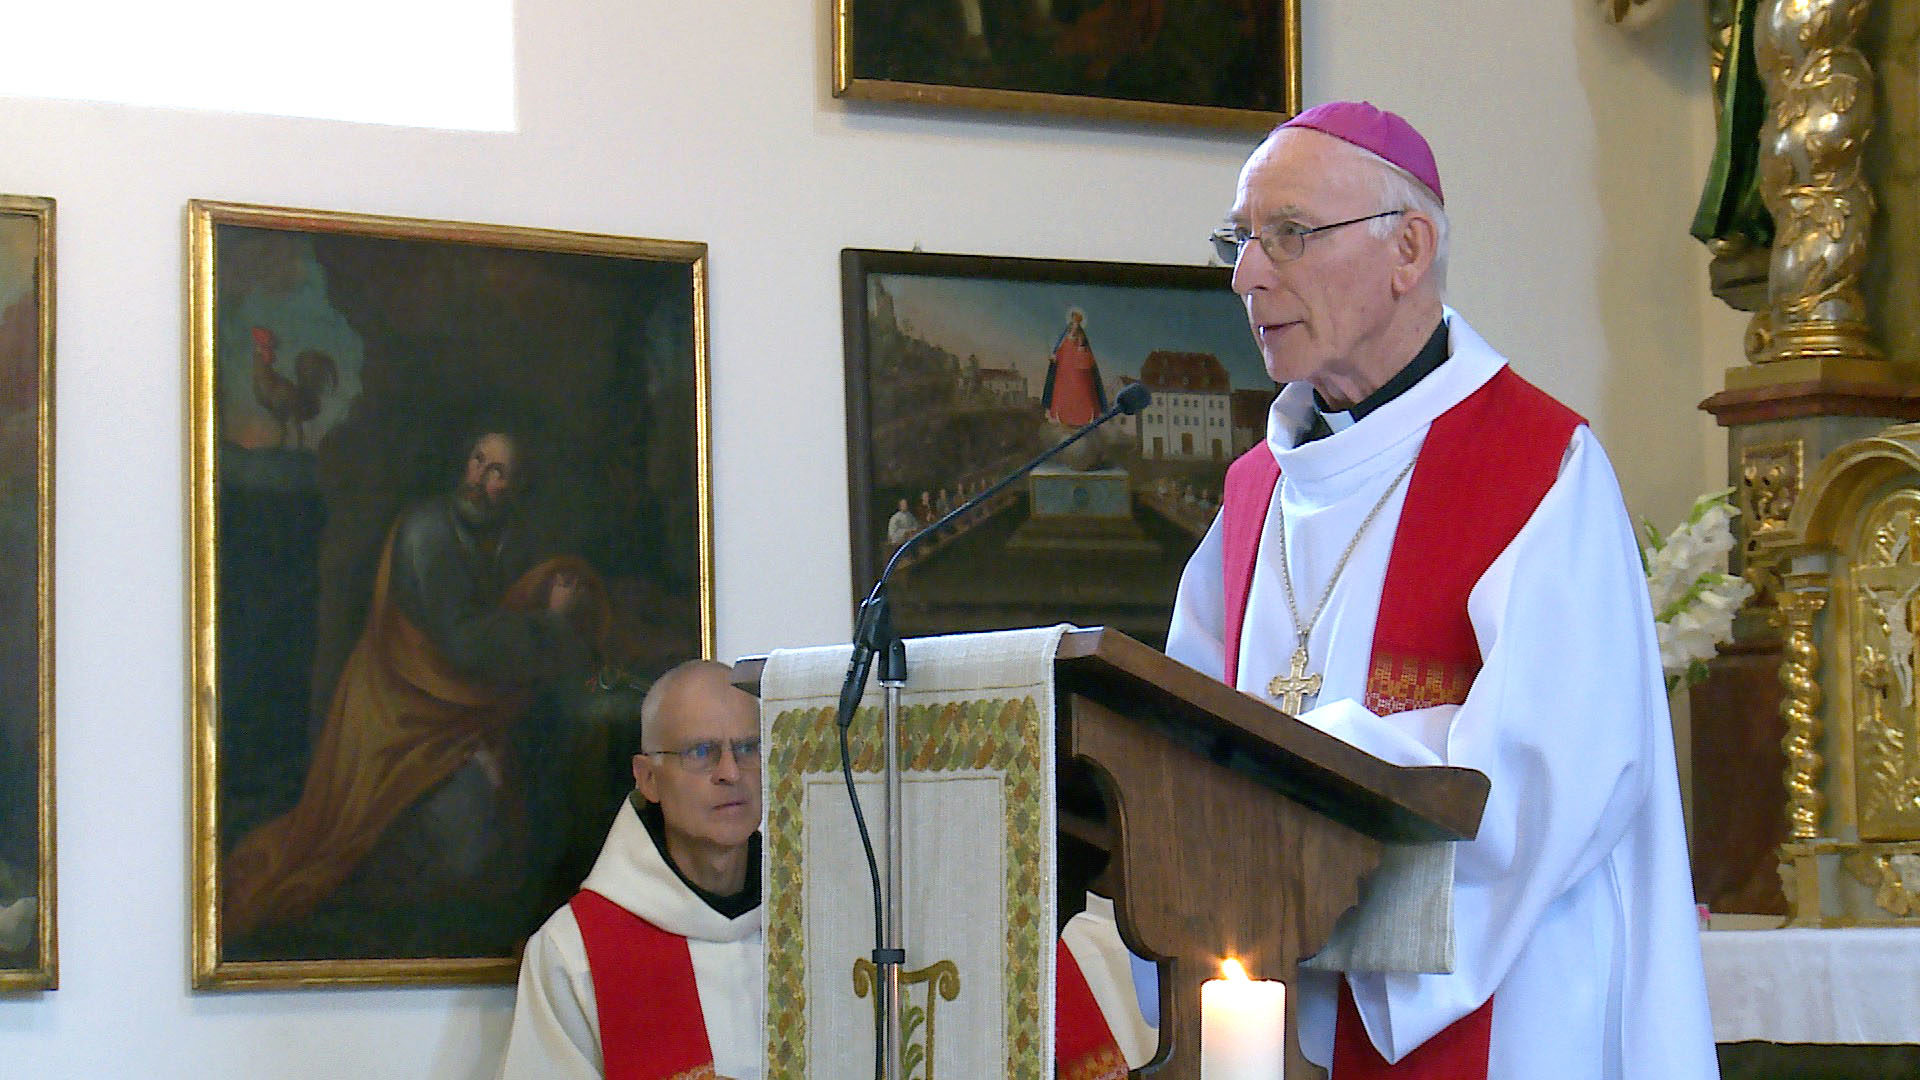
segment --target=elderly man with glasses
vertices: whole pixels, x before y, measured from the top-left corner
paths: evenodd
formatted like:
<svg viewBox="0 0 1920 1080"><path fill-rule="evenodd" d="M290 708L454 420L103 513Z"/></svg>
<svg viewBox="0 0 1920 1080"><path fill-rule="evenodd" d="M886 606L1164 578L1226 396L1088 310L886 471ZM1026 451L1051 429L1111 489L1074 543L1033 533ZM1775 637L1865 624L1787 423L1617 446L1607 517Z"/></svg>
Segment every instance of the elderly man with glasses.
<svg viewBox="0 0 1920 1080"><path fill-rule="evenodd" d="M1305 111L1267 136L1244 166L1226 225L1214 235L1271 376L1284 385L1271 410L1267 439L1230 467L1222 510L1185 571L1169 633L1168 654L1395 764L1466 766L1492 781L1479 835L1451 850L1452 967L1449 973L1302 970L1293 985L1302 1051L1340 1080L1385 1077L1513 1080L1716 1076L1665 689L1637 547L1610 463L1584 420L1531 385L1442 301L1449 230L1438 170L1427 142L1401 117L1360 102L1335 102ZM1392 878L1379 874L1369 888L1392 892Z"/></svg>
<svg viewBox="0 0 1920 1080"><path fill-rule="evenodd" d="M761 1076L763 952L760 869L761 763L757 701L729 683L727 665L696 659L669 670L650 689L641 707L641 751L631 759L637 790L617 815L602 852L575 899L555 913L528 943L521 970L514 1022L501 1075L506 1080L596 1080L609 1076L657 1080L692 1077L756 1080Z"/></svg>

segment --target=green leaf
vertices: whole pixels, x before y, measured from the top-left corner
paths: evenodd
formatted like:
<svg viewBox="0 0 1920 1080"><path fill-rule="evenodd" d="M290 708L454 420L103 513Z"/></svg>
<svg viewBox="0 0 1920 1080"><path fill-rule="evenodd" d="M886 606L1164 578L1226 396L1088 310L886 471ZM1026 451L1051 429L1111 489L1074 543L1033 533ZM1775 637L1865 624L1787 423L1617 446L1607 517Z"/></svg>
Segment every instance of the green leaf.
<svg viewBox="0 0 1920 1080"><path fill-rule="evenodd" d="M1686 519L1687 525L1695 524L1711 509L1717 505L1728 503L1734 489L1729 487L1717 491L1704 494L1696 499Z"/></svg>

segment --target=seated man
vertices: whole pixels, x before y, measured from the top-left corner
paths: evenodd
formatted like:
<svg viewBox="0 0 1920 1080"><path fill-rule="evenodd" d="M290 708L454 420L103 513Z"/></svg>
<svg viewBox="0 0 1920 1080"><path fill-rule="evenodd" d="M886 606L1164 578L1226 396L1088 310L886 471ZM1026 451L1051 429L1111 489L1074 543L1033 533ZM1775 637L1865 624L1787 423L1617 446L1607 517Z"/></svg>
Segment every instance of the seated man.
<svg viewBox="0 0 1920 1080"><path fill-rule="evenodd" d="M501 1080L675 1080L710 1077L757 1080L762 1076L763 956L760 834L761 794L757 703L731 684L725 664L695 659L671 669L654 684L641 704L642 751L632 759L637 791L619 813L583 889L527 942L513 1020ZM1055 954L1061 969L1057 1055L1073 1076L1107 1080L1125 1075L1128 1064L1112 1031L1109 995L1090 988L1073 951L1064 943Z"/></svg>
<svg viewBox="0 0 1920 1080"><path fill-rule="evenodd" d="M1149 987L1157 996L1157 971L1150 962L1131 953L1118 932L1114 900L1089 890L1085 909L1068 921L1060 937L1068 959L1080 973L1107 1029L1105 1034L1122 1055L1126 1068L1137 1069L1149 1063L1158 1051L1157 999L1143 1000L1135 972L1145 970ZM1069 1015L1062 1011L1060 1023L1065 1024ZM1148 1017L1146 1008L1153 1008L1153 1018Z"/></svg>
<svg viewBox="0 0 1920 1080"><path fill-rule="evenodd" d="M632 759L637 791L617 816L601 854L577 896L529 939L522 966L514 1021L501 1074L503 1080L561 1080L635 1077L650 1080L697 1076L757 1080L761 1076L763 956L760 836L761 794L757 702L729 683L725 664L696 659L669 670L653 685L642 703L642 751Z"/></svg>

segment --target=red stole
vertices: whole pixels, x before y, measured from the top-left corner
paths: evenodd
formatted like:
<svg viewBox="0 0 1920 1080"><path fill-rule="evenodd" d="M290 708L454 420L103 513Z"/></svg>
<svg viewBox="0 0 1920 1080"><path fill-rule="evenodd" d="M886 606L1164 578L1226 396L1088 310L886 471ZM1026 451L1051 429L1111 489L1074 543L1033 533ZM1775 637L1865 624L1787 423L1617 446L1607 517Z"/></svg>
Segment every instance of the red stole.
<svg viewBox="0 0 1920 1080"><path fill-rule="evenodd" d="M593 983L606 1080L710 1080L716 1075L686 938L662 930L597 893L583 890L569 903L583 938Z"/></svg>
<svg viewBox="0 0 1920 1080"><path fill-rule="evenodd" d="M1056 942L1056 1080L1125 1080L1130 1070L1078 964L1063 942Z"/></svg>
<svg viewBox="0 0 1920 1080"><path fill-rule="evenodd" d="M1480 649L1466 609L1469 592L1499 554L1507 548L1555 481L1569 441L1583 419L1503 366L1487 383L1435 420L1418 454L1388 560L1368 672L1364 705L1379 715L1463 701L1481 667ZM1487 1066L1492 998L1391 1065L1382 1060L1365 1031L1346 982L1342 979L1335 1035L1334 1080L1391 1077L1400 1080L1484 1080ZM1225 681L1237 685L1240 640L1262 532L1279 479L1278 464L1264 441L1230 465L1223 493L1222 528L1225 595Z"/></svg>

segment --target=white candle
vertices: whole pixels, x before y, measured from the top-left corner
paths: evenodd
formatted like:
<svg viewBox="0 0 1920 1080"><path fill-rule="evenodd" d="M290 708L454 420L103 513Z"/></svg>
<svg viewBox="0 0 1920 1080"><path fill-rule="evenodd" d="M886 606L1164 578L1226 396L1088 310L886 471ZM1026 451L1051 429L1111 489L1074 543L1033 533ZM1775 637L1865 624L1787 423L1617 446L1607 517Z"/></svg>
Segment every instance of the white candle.
<svg viewBox="0 0 1920 1080"><path fill-rule="evenodd" d="M1202 983L1201 1080L1279 1080L1283 1076L1285 1037L1285 984L1275 981L1251 980L1238 960L1229 959L1222 965L1224 978Z"/></svg>

